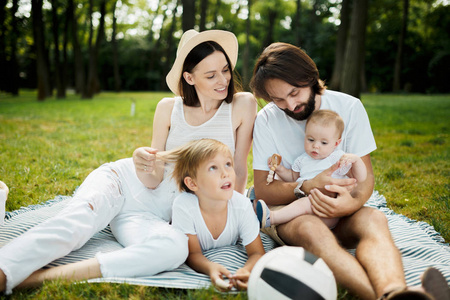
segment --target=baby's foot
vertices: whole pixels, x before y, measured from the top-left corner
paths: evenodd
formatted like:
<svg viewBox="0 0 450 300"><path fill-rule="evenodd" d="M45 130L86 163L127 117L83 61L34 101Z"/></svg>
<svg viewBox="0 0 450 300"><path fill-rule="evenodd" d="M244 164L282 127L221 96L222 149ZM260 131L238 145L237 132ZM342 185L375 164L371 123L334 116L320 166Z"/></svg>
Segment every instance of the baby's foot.
<svg viewBox="0 0 450 300"><path fill-rule="evenodd" d="M269 208L263 200L258 200L256 204L256 212L258 220L259 220L260 226L261 229L272 226L271 225L270 216L270 212Z"/></svg>

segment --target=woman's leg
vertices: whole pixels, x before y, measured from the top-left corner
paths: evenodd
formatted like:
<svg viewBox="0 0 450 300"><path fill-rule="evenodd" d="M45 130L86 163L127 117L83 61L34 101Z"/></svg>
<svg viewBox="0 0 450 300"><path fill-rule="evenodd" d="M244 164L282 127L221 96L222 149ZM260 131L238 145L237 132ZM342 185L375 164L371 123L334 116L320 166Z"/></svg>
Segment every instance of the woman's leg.
<svg viewBox="0 0 450 300"><path fill-rule="evenodd" d="M30 276L17 286L18 288L33 287L39 286L46 280L54 280L58 279L70 281L78 281L101 277L100 265L96 258L89 259L78 262L46 269L41 269L34 272Z"/></svg>
<svg viewBox="0 0 450 300"><path fill-rule="evenodd" d="M100 167L89 175L80 187L69 204L60 213L26 232L0 249L0 290L10 294L12 289L23 281L34 272L56 259L62 257L84 245L95 233L107 226L111 219L118 214L123 203L123 198L119 180L109 167Z"/></svg>
<svg viewBox="0 0 450 300"><path fill-rule="evenodd" d="M139 215L135 214L121 215L117 216L111 223L111 229L116 238L125 248L120 250L107 253L100 253L96 256L100 264L101 272L104 277L126 277L149 276L165 271L175 269L186 260L188 253L188 247L186 235L175 229L166 222L150 214L141 214Z"/></svg>

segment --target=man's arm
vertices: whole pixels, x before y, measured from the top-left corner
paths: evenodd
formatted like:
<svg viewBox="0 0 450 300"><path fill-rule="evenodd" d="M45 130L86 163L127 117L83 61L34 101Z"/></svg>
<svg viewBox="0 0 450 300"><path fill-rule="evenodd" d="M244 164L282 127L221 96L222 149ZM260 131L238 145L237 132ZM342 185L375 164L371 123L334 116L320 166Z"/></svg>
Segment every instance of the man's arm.
<svg viewBox="0 0 450 300"><path fill-rule="evenodd" d="M296 199L294 192L297 182L286 182L278 180L275 180L267 186L267 177L269 173L268 171L258 170L254 170L254 183L255 195L257 199L264 199L265 202L270 205L277 205L288 204Z"/></svg>
<svg viewBox="0 0 450 300"><path fill-rule="evenodd" d="M315 188L310 191L309 198L312 204L312 209L315 214L320 217L325 217L327 218L347 216L355 212L361 208L371 196L374 186L374 176L370 156L370 154L361 157L366 167L367 171L367 177L365 181L357 184L355 188L350 191L345 187L334 184L329 184L325 185L325 189L329 192L338 194L336 198L325 195L319 189Z"/></svg>

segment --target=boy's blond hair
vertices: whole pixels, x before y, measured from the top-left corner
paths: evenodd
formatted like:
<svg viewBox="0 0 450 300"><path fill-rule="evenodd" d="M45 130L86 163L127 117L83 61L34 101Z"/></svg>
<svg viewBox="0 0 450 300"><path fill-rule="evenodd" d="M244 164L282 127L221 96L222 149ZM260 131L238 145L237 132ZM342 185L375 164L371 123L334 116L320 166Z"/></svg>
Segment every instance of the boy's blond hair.
<svg viewBox="0 0 450 300"><path fill-rule="evenodd" d="M342 134L344 130L345 126L344 122L340 115L333 111L332 110L322 109L323 110L318 110L314 111L308 119L306 123L307 127L310 122L323 126L330 126L330 125L335 127L338 135L338 138L341 138Z"/></svg>
<svg viewBox="0 0 450 300"><path fill-rule="evenodd" d="M157 157L162 160L169 163L175 163L174 170L171 177L175 180L180 191L193 192L185 185L184 180L188 176L194 179L196 178L197 172L200 164L220 153L228 154L232 157L229 147L221 142L213 139L202 139L198 140L194 140L174 149L157 153Z"/></svg>

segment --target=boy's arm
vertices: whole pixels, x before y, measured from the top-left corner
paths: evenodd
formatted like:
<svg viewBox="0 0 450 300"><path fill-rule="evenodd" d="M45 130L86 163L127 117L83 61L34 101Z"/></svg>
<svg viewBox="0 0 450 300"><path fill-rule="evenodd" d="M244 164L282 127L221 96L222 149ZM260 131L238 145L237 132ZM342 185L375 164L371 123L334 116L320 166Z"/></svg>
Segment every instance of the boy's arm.
<svg viewBox="0 0 450 300"><path fill-rule="evenodd" d="M245 246L248 257L247 261L243 267L237 270L235 275L232 276L232 280L233 284L237 289L242 290L246 290L250 274L253 268L256 263L265 253L261 239L259 234L256 239L252 242L246 246Z"/></svg>
<svg viewBox="0 0 450 300"><path fill-rule="evenodd" d="M223 275L230 279L232 275L224 266L219 264L212 262L205 257L202 252L197 236L188 234L188 240L189 254L186 262L191 268L200 273L206 274L210 277L212 284L221 289L229 290L232 286L231 282L228 287L224 287L217 281L221 281Z"/></svg>

